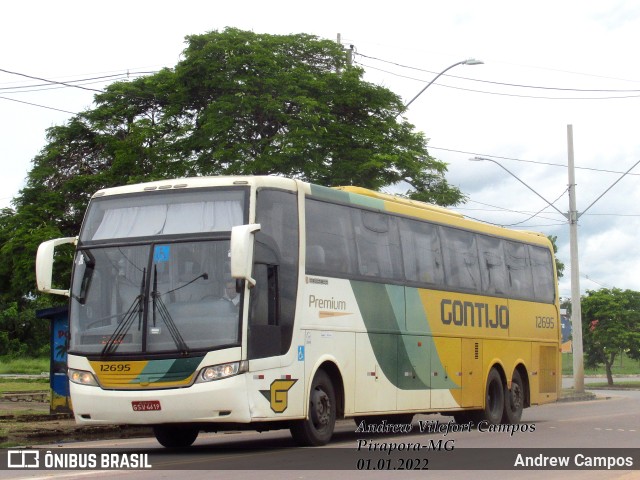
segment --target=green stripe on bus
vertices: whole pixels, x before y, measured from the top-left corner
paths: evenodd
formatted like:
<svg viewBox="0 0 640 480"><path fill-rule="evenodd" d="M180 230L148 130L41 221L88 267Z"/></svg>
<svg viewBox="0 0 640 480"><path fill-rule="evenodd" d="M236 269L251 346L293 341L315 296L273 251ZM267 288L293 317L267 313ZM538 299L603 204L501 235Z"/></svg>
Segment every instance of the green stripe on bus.
<svg viewBox="0 0 640 480"><path fill-rule="evenodd" d="M330 188L317 185L311 184L311 195L316 198L342 203L350 203L349 193L343 191L337 190Z"/></svg>
<svg viewBox="0 0 640 480"><path fill-rule="evenodd" d="M444 369L431 334L424 307L420 298L418 289L369 282L351 281L351 285L368 333L369 339L377 362L385 375L395 387L405 390L416 390L432 388L445 389L459 388L453 381L447 378L431 376L433 371L444 371Z"/></svg>
<svg viewBox="0 0 640 480"><path fill-rule="evenodd" d="M404 287L399 286L357 281L352 281L351 285L368 333L369 339L377 362L388 380L395 386L402 389L424 389L429 388L427 383L422 379L410 379L404 375L404 370L410 367L415 360L411 358L401 333L406 330L404 314L405 310Z"/></svg>
<svg viewBox="0 0 640 480"><path fill-rule="evenodd" d="M330 201L346 204L350 204L383 211L385 210L385 204L384 200L357 194L311 184L311 194L313 197Z"/></svg>
<svg viewBox="0 0 640 480"><path fill-rule="evenodd" d="M180 381L185 379L192 375L201 362L203 356L180 359L156 360L150 360L139 376L145 376L150 379L155 383Z"/></svg>

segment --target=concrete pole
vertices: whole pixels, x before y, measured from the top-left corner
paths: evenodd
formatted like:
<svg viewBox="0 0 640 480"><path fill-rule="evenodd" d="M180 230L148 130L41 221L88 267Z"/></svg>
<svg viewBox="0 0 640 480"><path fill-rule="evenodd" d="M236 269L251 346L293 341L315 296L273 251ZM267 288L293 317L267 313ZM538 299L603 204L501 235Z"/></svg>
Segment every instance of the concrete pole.
<svg viewBox="0 0 640 480"><path fill-rule="evenodd" d="M571 316L572 328L573 366L574 386L575 392L580 393L584 392L584 369L580 289L579 272L578 237L577 224L579 215L578 214L576 204L574 155L573 144L573 132L572 125L567 125L568 153L568 165L569 209L568 217L570 232L571 289L571 300L572 312Z"/></svg>

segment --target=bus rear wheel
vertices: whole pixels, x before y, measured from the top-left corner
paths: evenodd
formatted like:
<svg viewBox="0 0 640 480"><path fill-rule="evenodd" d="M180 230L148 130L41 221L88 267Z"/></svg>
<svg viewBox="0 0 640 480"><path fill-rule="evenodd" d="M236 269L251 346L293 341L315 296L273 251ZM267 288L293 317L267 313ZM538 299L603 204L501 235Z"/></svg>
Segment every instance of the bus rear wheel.
<svg viewBox="0 0 640 480"><path fill-rule="evenodd" d="M515 424L519 423L522 415L525 399L525 391L521 377L517 370L513 373L510 390L505 390L504 412L502 420L503 423L511 424Z"/></svg>
<svg viewBox="0 0 640 480"><path fill-rule="evenodd" d="M498 371L494 368L492 368L487 379L485 399L485 407L482 415L487 422L493 425L500 424L503 416L505 405L505 387L503 383L502 378Z"/></svg>
<svg viewBox="0 0 640 480"><path fill-rule="evenodd" d="M199 430L194 427L166 425L157 425L152 428L158 442L163 446L167 448L186 448L191 446L194 442L199 434Z"/></svg>
<svg viewBox="0 0 640 480"><path fill-rule="evenodd" d="M297 443L302 446L318 446L327 444L332 437L335 426L337 411L335 391L331 380L325 371L321 370L316 373L310 390L308 414L306 419L297 421L292 425L290 429L292 436Z"/></svg>

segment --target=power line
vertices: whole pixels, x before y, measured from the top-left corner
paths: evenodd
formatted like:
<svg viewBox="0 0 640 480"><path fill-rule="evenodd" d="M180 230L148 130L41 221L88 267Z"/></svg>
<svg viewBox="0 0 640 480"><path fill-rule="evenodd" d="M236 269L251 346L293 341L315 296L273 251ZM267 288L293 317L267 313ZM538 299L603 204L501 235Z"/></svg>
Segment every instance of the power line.
<svg viewBox="0 0 640 480"><path fill-rule="evenodd" d="M446 85L442 83L434 83L442 87L458 90L484 94L502 96L522 98L542 99L549 100L608 100L619 99L640 98L640 94L636 95L613 96L591 97L555 97L535 95L531 95L513 94L501 92L494 92ZM402 78L404 78L424 83L426 80L399 74L393 72L368 65L358 62L354 62L361 66ZM455 77L458 78L465 78L463 77Z"/></svg>
<svg viewBox="0 0 640 480"><path fill-rule="evenodd" d="M497 223L486 220L479 219L465 214L465 217L478 221L501 227L510 228L529 228L551 227L566 225L566 220L550 224L528 225L521 225L524 223L536 217L548 220L554 220L553 218L545 217L541 217L540 214L549 207L545 206L543 209L535 213L525 220L511 224ZM494 210L480 209L472 209L461 207L449 207L453 210L462 212L465 211L479 211L512 213L524 215L531 213L529 212L514 210L473 200L469 200L470 202L490 207ZM640 217L640 214L613 214L604 213L600 214L584 214L587 216ZM551 203L556 203L568 190L568 187L556 200Z"/></svg>
<svg viewBox="0 0 640 480"><path fill-rule="evenodd" d="M95 77L78 79L66 81L64 85L56 88L68 87L71 84L81 82L99 80L112 79L116 77L120 77L127 74L125 73L119 73L117 74ZM51 81L47 81L44 83L24 85L18 85L6 87L0 87L0 91L15 90L19 90L47 86L51 86Z"/></svg>
<svg viewBox="0 0 640 480"><path fill-rule="evenodd" d="M534 225L530 225L518 227L513 228L527 228L527 229L543 227L549 227L562 226L566 224L566 222L557 222L559 223L548 224ZM496 226L501 227L505 227L505 225L499 223L495 223L490 221L476 218L471 216L465 215L465 217L479 222Z"/></svg>
<svg viewBox="0 0 640 480"><path fill-rule="evenodd" d="M511 224L505 225L505 227L515 227L520 225L536 217L550 206L554 207L554 205L568 190L568 186L557 199L550 203L550 205L546 205L540 210L532 215L528 218L519 222Z"/></svg>
<svg viewBox="0 0 640 480"><path fill-rule="evenodd" d="M529 215L531 212L526 212L515 210L510 209L489 204L473 200L470 200L470 202L475 203L497 209L502 212L514 213L522 215ZM555 221L555 218L538 217L546 220ZM454 207L453 210L464 210L464 208ZM503 224L495 224L493 225L506 226L510 226ZM536 215L539 215L539 211ZM563 194L564 196L564 191ZM471 218L473 217L468 217Z"/></svg>
<svg viewBox="0 0 640 480"><path fill-rule="evenodd" d="M78 79L68 81L61 85L53 86L49 83L35 84L17 86L7 87L0 87L0 91L5 94L22 93L57 89L68 88L74 83L78 83L82 82L83 85L99 83L102 83L107 80L114 81L121 79L135 78L149 74L158 73L156 72L124 72L116 74L98 77Z"/></svg>
<svg viewBox="0 0 640 480"><path fill-rule="evenodd" d="M475 152L464 151L440 147L428 146L428 149L432 149L453 152L451 153L469 154L467 155L481 156L505 160L534 164L568 168L568 165L540 161L528 160L511 157L498 156L489 154L483 154ZM575 166L575 169L578 169L603 173L622 174L626 172L624 172L588 167L583 167ZM630 172L626 175L631 175L640 176L640 173L632 173Z"/></svg>
<svg viewBox="0 0 640 480"><path fill-rule="evenodd" d="M15 72L0 68L0 72L20 76L45 82L49 84L59 85L63 87L77 88L82 90L91 91L99 93L106 93L106 91L101 89L95 89L73 84L72 81L64 82L37 77L17 72ZM78 113L34 103L15 99L2 96L0 96L0 99L12 101L42 108L68 113L74 115ZM20 92L5 92L5 94L10 93L24 93L25 91ZM144 74L148 72L139 72L136 74ZM40 90L48 90L44 88ZM81 80L73 80L76 81L83 81ZM53 88L60 88L58 87L50 87ZM142 98L141 96L136 98Z"/></svg>
<svg viewBox="0 0 640 480"><path fill-rule="evenodd" d="M505 86L521 88L527 88L547 90L586 92L636 92L640 93L640 89L580 89L574 88L552 87L528 85L516 84L478 79L453 75L451 74L444 74L443 76L476 82ZM386 63L413 70L434 74L439 73L428 70L402 64L366 55L358 52L356 55Z"/></svg>
<svg viewBox="0 0 640 480"><path fill-rule="evenodd" d="M581 274L582 277L600 286L601 287L610 289L614 287L612 287L607 285L602 282L597 281L592 278L588 275L584 274L584 275Z"/></svg>
<svg viewBox="0 0 640 480"><path fill-rule="evenodd" d="M43 78L12 71L6 70L0 68L0 72L10 74L41 81L47 82L53 84L63 85L69 87L81 89L101 93L105 93L104 90L100 90L86 87L79 85L75 85L71 83L63 82L52 80L45 79Z"/></svg>
<svg viewBox="0 0 640 480"><path fill-rule="evenodd" d="M48 109L65 113L68 113L73 115L77 115L77 113L76 112L72 112L61 109L56 108L30 102L15 99L2 96L0 96L0 99L11 101L38 107Z"/></svg>

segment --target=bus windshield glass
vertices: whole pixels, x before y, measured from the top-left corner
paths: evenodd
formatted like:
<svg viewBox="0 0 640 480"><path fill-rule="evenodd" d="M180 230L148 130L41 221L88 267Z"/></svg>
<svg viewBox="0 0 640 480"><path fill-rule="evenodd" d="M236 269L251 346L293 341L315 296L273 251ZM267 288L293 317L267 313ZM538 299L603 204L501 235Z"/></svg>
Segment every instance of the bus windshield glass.
<svg viewBox="0 0 640 480"><path fill-rule="evenodd" d="M239 344L240 299L229 269L230 230L233 226L242 224L244 219L244 191L220 191L209 191L195 195L185 192L98 199L89 209L75 261L71 292L70 329L70 352L102 356L148 354L190 354Z"/></svg>
<svg viewBox="0 0 640 480"><path fill-rule="evenodd" d="M242 224L245 190L213 190L150 192L143 194L106 197L93 200L84 222L80 238L80 242L97 241L137 237L159 236L230 231L232 226Z"/></svg>

